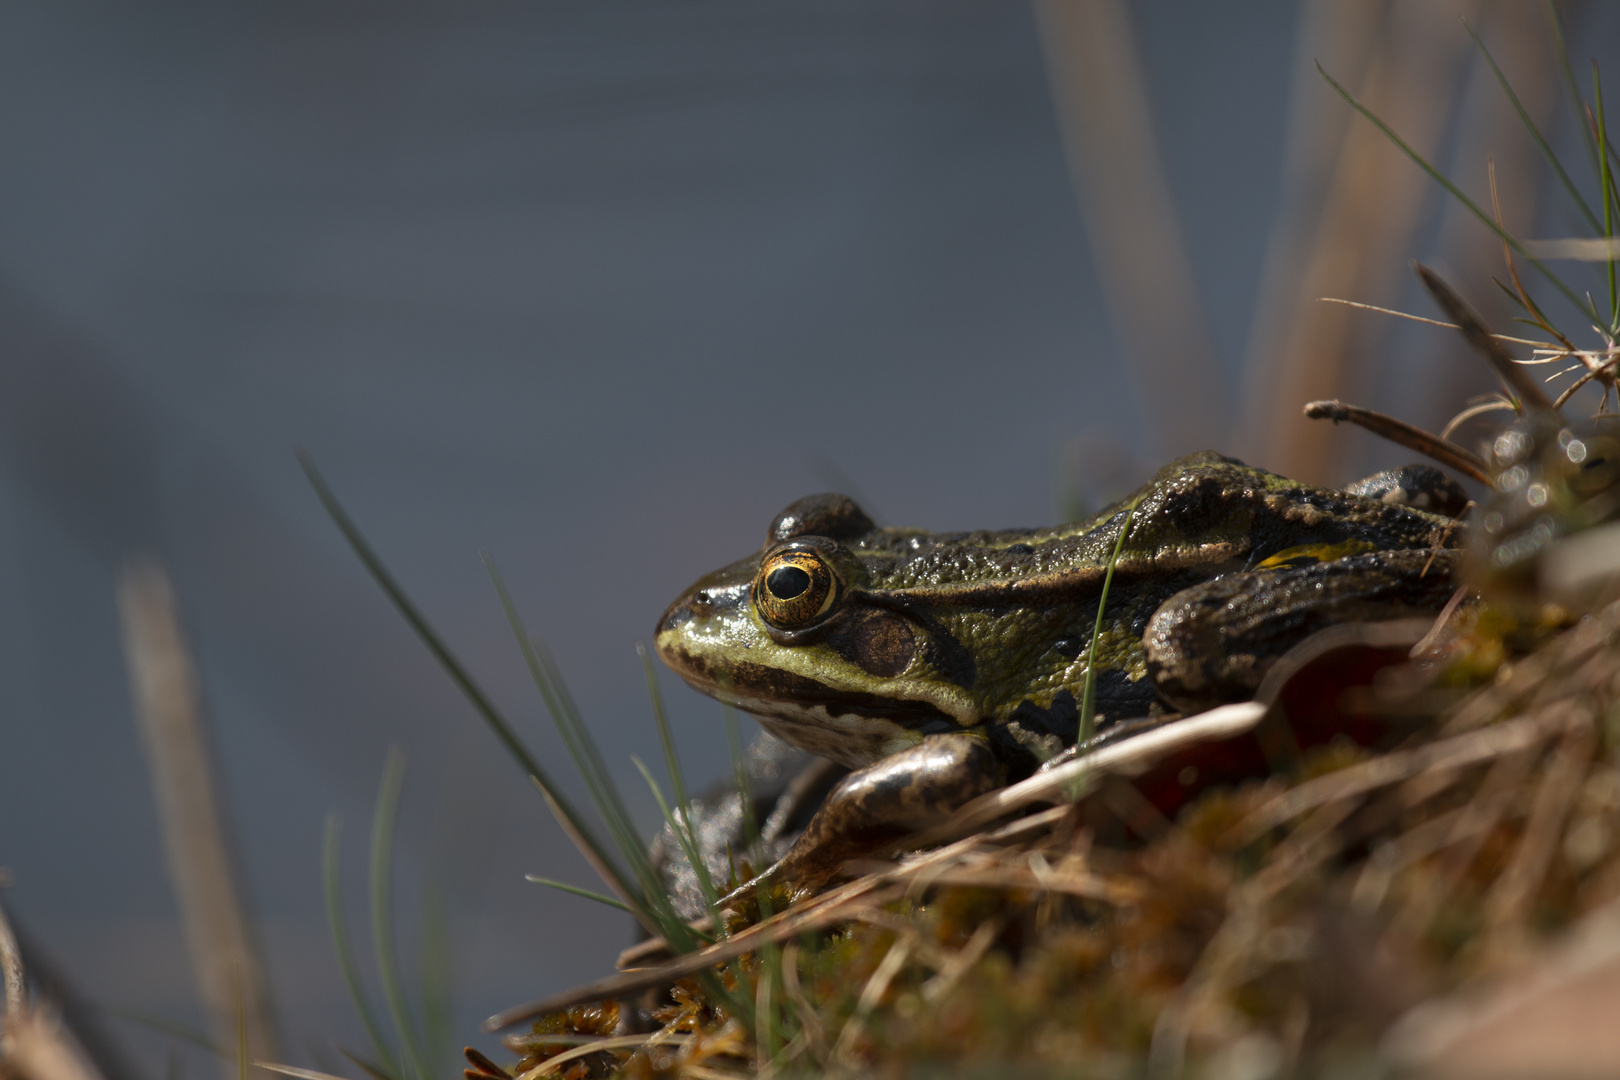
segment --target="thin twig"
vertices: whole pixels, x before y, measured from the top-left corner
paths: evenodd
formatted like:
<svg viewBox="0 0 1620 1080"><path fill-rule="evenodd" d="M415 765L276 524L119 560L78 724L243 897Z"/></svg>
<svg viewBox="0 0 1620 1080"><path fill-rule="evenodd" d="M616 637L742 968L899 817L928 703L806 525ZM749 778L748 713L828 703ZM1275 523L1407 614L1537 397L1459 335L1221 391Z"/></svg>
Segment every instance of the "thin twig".
<svg viewBox="0 0 1620 1080"><path fill-rule="evenodd" d="M1515 411L1513 404L1503 397L1470 406L1454 416L1441 431L1439 438L1448 442L1451 436L1460 425L1473 417L1496 411Z"/></svg>
<svg viewBox="0 0 1620 1080"><path fill-rule="evenodd" d="M1486 484L1491 484L1487 463L1478 456L1410 424L1382 413L1334 400L1312 401L1304 407L1304 415L1312 419L1328 419L1335 423L1350 422L1407 448L1414 450Z"/></svg>
<svg viewBox="0 0 1620 1080"><path fill-rule="evenodd" d="M1497 341L1471 306L1434 271L1421 263L1415 263L1414 268L1426 289L1451 319L1459 325L1459 330L1469 342L1490 364L1502 380L1526 408L1544 410L1552 409L1552 402Z"/></svg>
<svg viewBox="0 0 1620 1080"><path fill-rule="evenodd" d="M1451 618L1471 590L1468 586L1461 586L1451 596L1435 620L1431 628L1420 641L1411 648L1408 656L1412 659L1417 659L1433 647Z"/></svg>
<svg viewBox="0 0 1620 1080"><path fill-rule="evenodd" d="M1446 329L1457 330L1462 329L1455 323L1428 318L1386 307L1334 297L1317 297L1319 302L1332 303L1393 316L1411 321ZM1496 333L1490 335L1500 341L1546 348L1551 348L1553 343L1535 339L1527 339Z"/></svg>
<svg viewBox="0 0 1620 1080"><path fill-rule="evenodd" d="M1612 375L1617 363L1620 363L1620 352L1595 367L1589 367L1587 371L1562 392L1552 405L1556 409L1561 408L1581 387L1596 378L1600 378L1606 375Z"/></svg>

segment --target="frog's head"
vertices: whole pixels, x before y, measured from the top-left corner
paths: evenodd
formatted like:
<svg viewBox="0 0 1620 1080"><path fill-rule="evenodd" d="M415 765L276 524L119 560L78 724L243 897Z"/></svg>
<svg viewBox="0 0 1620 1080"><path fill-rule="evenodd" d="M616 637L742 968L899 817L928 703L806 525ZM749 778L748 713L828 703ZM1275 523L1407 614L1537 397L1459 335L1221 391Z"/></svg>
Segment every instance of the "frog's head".
<svg viewBox="0 0 1620 1080"><path fill-rule="evenodd" d="M825 494L800 499L775 516L761 551L699 579L664 613L656 632L656 647L667 664L697 689L759 717L766 727L792 744L852 765L864 764L917 741L924 733L951 729L974 720L976 709L962 688L945 675L925 624L901 610L890 594L870 591L862 541L880 539L884 534L848 496Z"/></svg>

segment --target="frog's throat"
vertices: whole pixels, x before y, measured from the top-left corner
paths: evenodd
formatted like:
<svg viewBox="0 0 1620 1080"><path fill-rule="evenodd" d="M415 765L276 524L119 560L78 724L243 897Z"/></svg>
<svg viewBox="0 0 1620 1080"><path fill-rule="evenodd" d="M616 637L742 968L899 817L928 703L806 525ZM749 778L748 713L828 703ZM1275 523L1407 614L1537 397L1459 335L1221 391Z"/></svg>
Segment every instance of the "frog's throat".
<svg viewBox="0 0 1620 1080"><path fill-rule="evenodd" d="M921 742L924 734L882 717L830 712L823 706L799 707L790 710L781 708L781 703L756 701L737 696L737 707L753 715L765 730L788 744L852 768L861 768Z"/></svg>

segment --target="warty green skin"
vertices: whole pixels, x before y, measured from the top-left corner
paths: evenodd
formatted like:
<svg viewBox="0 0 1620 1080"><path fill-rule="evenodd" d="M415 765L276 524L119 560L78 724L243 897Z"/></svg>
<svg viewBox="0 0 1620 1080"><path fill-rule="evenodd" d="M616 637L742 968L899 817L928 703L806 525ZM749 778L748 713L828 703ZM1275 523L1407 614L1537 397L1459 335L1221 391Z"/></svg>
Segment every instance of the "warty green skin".
<svg viewBox="0 0 1620 1080"><path fill-rule="evenodd" d="M964 731L985 737L1005 777L1025 772L1075 742L1089 646L1106 569L1130 512L1097 642L1097 716L1099 732L1124 719L1194 709L1247 695L1270 654L1214 669L1186 643L1212 639L1183 629L1194 622L1170 602L1186 589L1246 571L1292 610L1280 626L1223 628L1215 636L1232 652L1253 646L1274 655L1309 630L1312 597L1337 587L1335 617L1395 618L1402 604L1433 610L1449 591L1446 560L1414 595L1405 577L1385 575L1376 601L1356 608L1339 578L1379 578L1384 564L1376 554L1449 544L1451 519L1407 506L1302 484L1209 452L1172 462L1134 496L1082 523L1041 529L943 534L873 526L852 502L832 495L800 500L776 518L762 551L702 578L670 607L659 624L655 644L667 664L697 689L742 708L788 743L859 769L920 743L926 736ZM839 588L831 607L809 627L786 630L765 620L754 597L762 561L792 545L811 546L835 571ZM1291 573L1317 563L1314 576Z"/></svg>

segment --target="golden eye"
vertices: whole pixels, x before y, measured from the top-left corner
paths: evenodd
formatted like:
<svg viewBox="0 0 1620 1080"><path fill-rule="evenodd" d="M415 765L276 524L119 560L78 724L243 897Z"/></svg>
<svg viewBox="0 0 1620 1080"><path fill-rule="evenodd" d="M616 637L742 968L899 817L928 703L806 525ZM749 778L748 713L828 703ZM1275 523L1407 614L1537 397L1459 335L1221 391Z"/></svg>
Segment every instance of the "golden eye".
<svg viewBox="0 0 1620 1080"><path fill-rule="evenodd" d="M832 570L819 554L812 550L789 550L768 555L762 564L754 588L755 602L766 621L781 629L799 628L814 621L831 608L838 595L838 582Z"/></svg>

